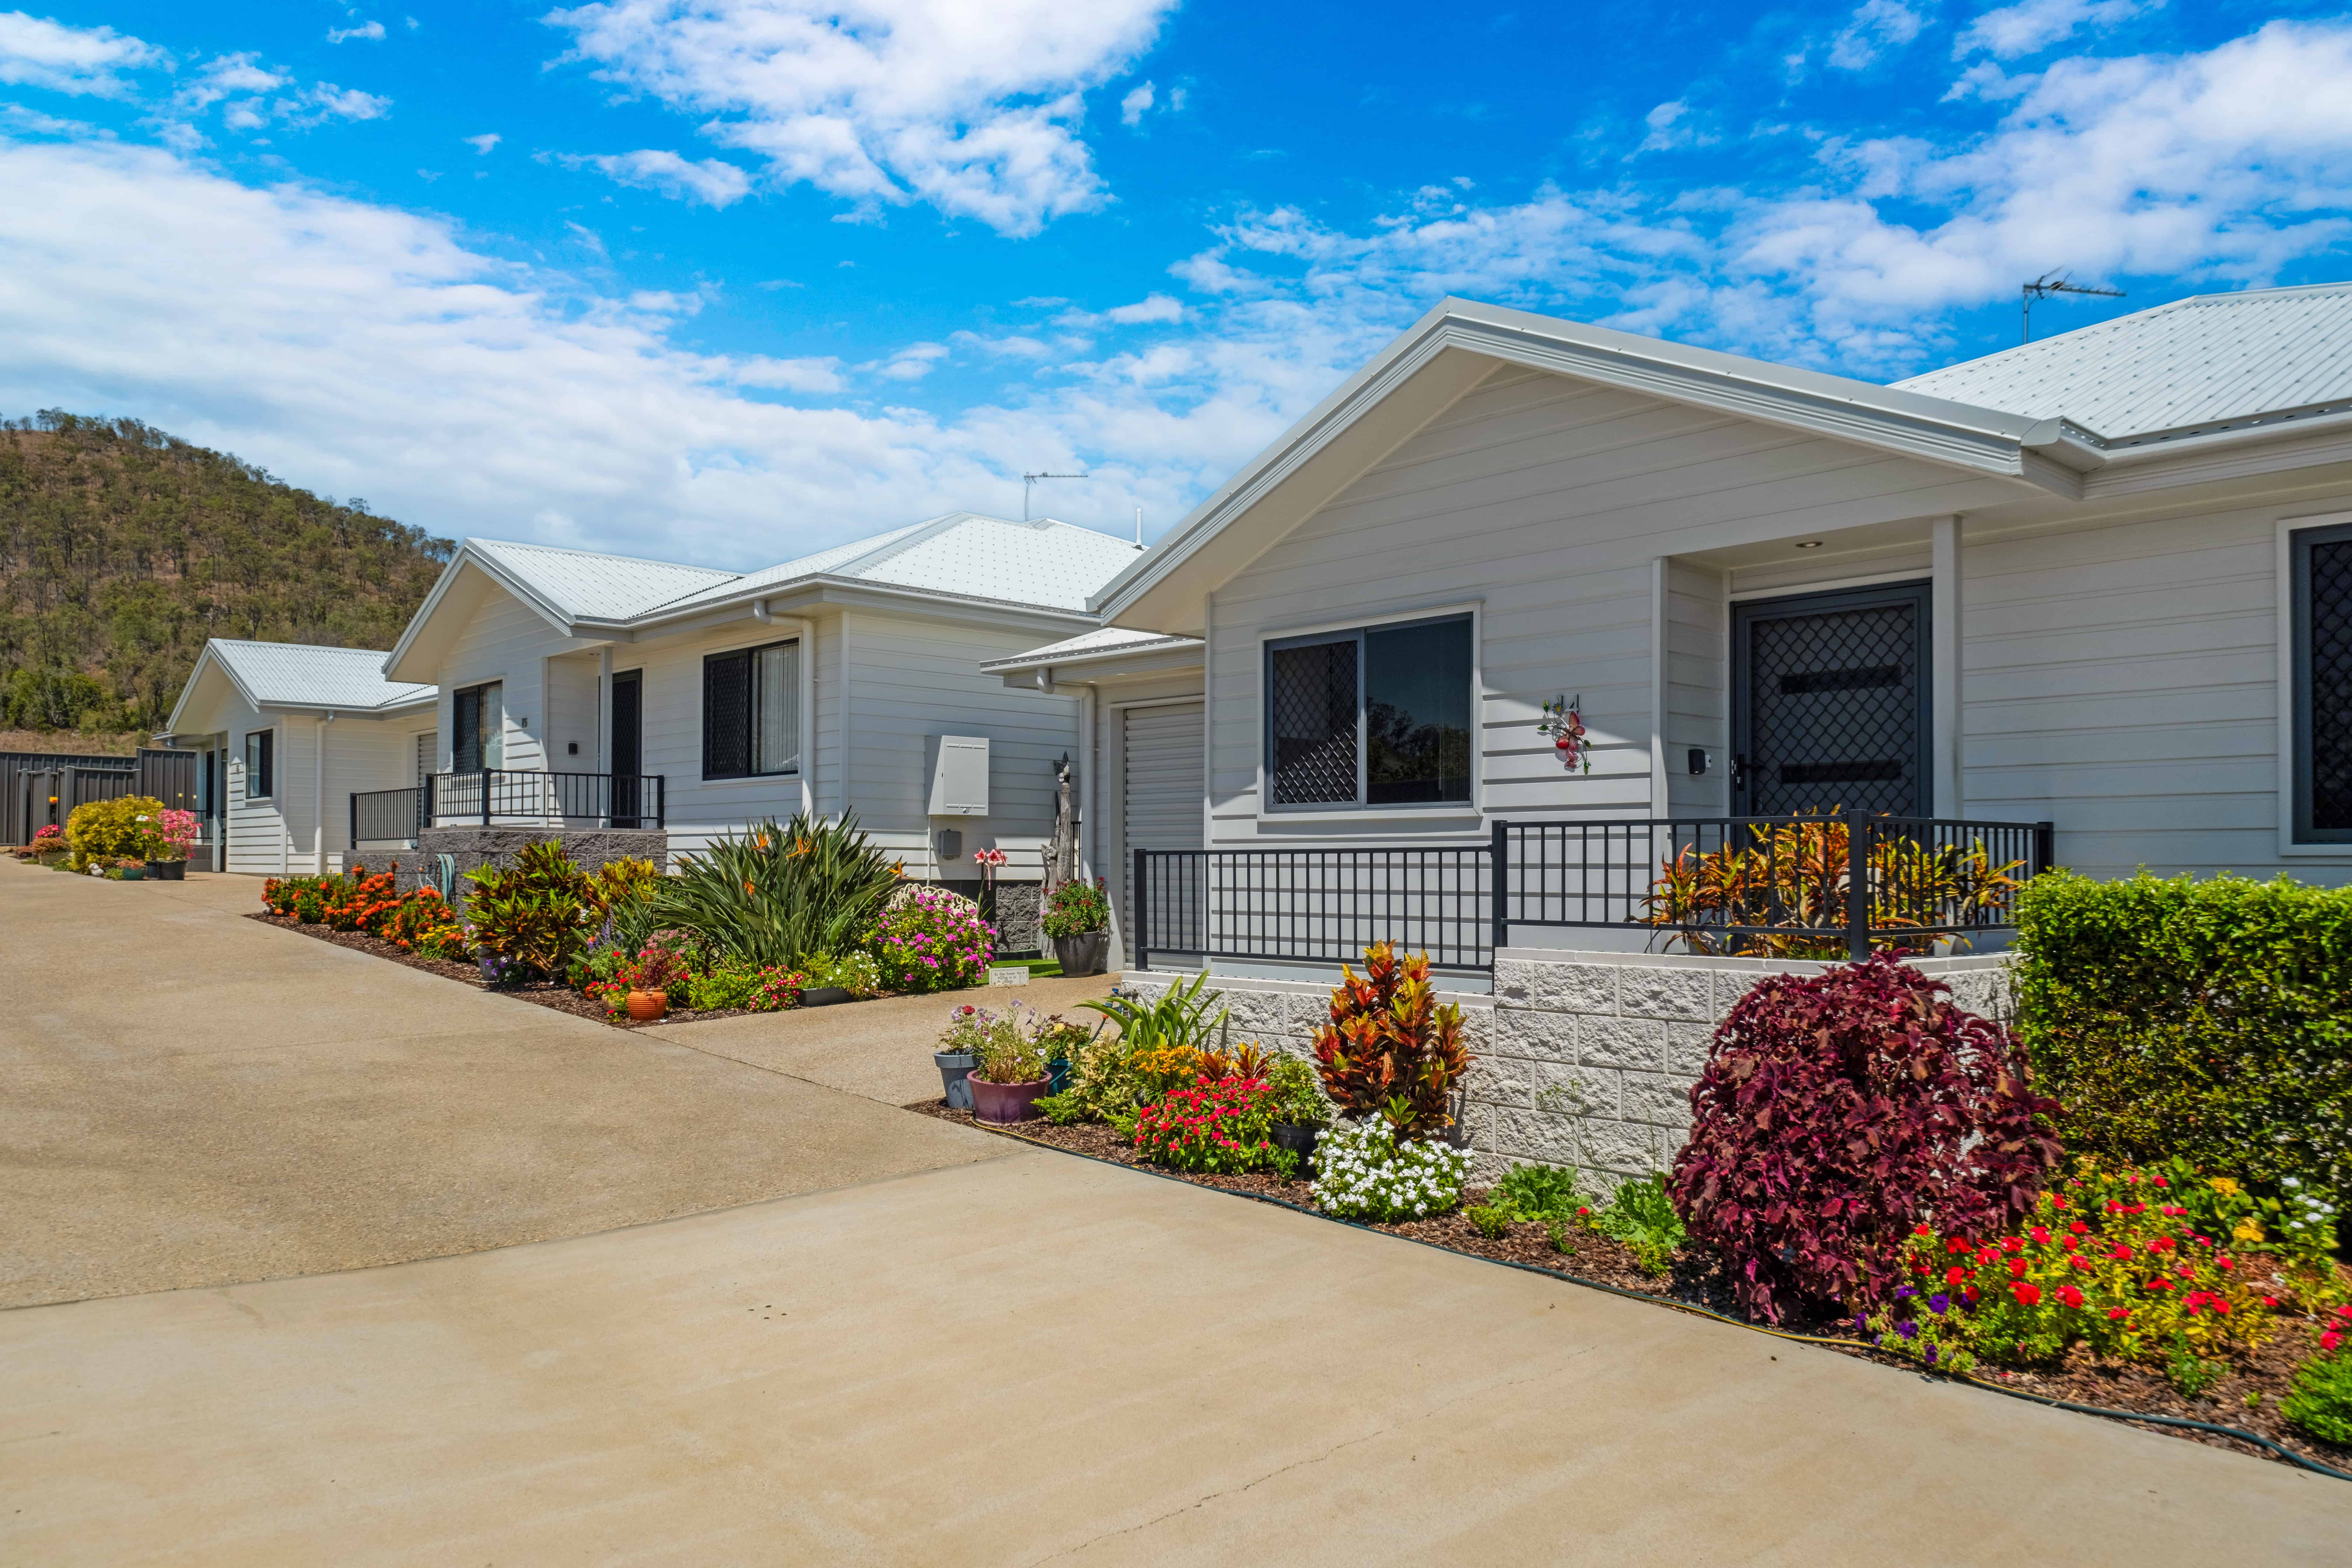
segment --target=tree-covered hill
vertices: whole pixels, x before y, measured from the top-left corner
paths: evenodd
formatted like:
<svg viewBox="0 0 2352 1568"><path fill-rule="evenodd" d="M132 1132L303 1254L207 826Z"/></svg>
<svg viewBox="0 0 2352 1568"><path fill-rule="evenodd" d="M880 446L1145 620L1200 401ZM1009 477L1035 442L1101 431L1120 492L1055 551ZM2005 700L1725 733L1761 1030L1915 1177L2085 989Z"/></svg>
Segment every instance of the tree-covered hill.
<svg viewBox="0 0 2352 1568"><path fill-rule="evenodd" d="M153 729L164 721L205 639L212 636L388 648L450 557L452 542L371 513L362 500L336 502L285 484L235 457L196 447L130 419L89 418L47 410L28 420L0 420L0 729L96 732Z"/></svg>

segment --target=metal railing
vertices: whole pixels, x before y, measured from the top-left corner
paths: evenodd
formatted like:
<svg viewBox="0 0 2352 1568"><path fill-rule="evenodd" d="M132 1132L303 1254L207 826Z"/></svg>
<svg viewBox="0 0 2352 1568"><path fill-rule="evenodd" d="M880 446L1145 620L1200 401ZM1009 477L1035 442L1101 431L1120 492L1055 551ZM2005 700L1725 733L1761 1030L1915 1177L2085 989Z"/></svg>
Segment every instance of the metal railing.
<svg viewBox="0 0 2352 1568"><path fill-rule="evenodd" d="M1785 816L1492 823L1492 856L1506 870L1495 889L1495 945L1505 946L1513 927L1648 929L1695 952L1776 951L1785 956L1822 956L1832 947L1857 960L1876 948L2007 930L2013 926L2015 886L2053 865L2053 824L1811 815Z"/></svg>
<svg viewBox="0 0 2352 1568"><path fill-rule="evenodd" d="M660 829L666 826L666 775L624 775L513 770L479 770L428 775L420 786L351 795L351 844L391 840L413 844L424 827L461 824L560 826L572 822L593 822L603 827Z"/></svg>
<svg viewBox="0 0 2352 1568"><path fill-rule="evenodd" d="M1489 853L1487 846L1333 847L1233 850L1136 850L1130 917L1138 968L1147 967L1152 951L1213 958L1339 963L1355 961L1371 942L1389 940L1415 952L1427 952L1434 967L1475 970L1491 968Z"/></svg>
<svg viewBox="0 0 2352 1568"><path fill-rule="evenodd" d="M1328 963L1353 961L1369 942L1388 939L1446 969L1488 970L1516 927L1607 928L1696 952L1864 958L1875 947L1930 948L1937 938L1967 938L2012 928L2016 887L2053 864L2052 824L1816 816L1491 823L1486 845L1134 851L1129 918L1137 968L1149 968L1151 955Z"/></svg>

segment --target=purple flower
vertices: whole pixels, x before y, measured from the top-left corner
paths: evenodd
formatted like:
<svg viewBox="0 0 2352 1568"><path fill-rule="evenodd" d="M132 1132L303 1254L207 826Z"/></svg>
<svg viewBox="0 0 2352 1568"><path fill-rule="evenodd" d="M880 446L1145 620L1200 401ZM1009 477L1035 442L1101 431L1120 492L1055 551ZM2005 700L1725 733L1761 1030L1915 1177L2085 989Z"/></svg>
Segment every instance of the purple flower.
<svg viewBox="0 0 2352 1568"><path fill-rule="evenodd" d="M1949 1296L1945 1293L1939 1292L1928 1298L1926 1304L1931 1312L1939 1316L1947 1312L1950 1305Z"/></svg>
<svg viewBox="0 0 2352 1568"><path fill-rule="evenodd" d="M1914 1321L1906 1320L1895 1325L1896 1331L1906 1342L1916 1340L1918 1332L1918 1325Z"/></svg>
<svg viewBox="0 0 2352 1568"><path fill-rule="evenodd" d="M1937 1358L1937 1348L1930 1343L1925 1350L1924 1356L1926 1363L1930 1365L1934 1365Z"/></svg>
<svg viewBox="0 0 2352 1568"><path fill-rule="evenodd" d="M1909 1298L1916 1294L1916 1288L1906 1285L1897 1289L1895 1296L1898 1300Z"/></svg>
<svg viewBox="0 0 2352 1568"><path fill-rule="evenodd" d="M1868 1321L1865 1314L1857 1313L1853 1321L1854 1331L1858 1336L1868 1332Z"/></svg>

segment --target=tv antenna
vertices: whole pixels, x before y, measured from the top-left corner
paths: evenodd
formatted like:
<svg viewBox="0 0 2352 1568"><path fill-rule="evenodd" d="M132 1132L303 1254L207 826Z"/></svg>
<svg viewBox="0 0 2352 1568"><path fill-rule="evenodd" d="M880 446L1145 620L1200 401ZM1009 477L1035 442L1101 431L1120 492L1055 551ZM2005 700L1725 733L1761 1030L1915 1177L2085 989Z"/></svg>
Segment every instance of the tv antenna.
<svg viewBox="0 0 2352 1568"><path fill-rule="evenodd" d="M1089 473L1060 474L1040 471L1023 474L1024 488L1024 521L1031 521L1031 498L1034 483L1043 480L1064 479L1084 479L1091 478Z"/></svg>
<svg viewBox="0 0 2352 1568"><path fill-rule="evenodd" d="M2037 300L2063 294L2118 298L2125 297L2122 290L2076 285L2063 271L2055 274L2045 272L2040 279L2021 285L2021 344L2031 342L2030 315L2032 304Z"/></svg>

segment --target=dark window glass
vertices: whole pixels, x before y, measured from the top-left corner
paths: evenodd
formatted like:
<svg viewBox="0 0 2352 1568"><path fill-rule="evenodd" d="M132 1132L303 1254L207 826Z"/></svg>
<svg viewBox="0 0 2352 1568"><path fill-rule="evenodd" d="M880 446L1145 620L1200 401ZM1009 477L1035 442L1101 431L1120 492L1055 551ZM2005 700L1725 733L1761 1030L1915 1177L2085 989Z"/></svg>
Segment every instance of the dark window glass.
<svg viewBox="0 0 2352 1568"><path fill-rule="evenodd" d="M1269 647L1266 657L1267 759L1272 805L1465 803L1471 798L1472 714L1471 621L1460 616L1342 633Z"/></svg>
<svg viewBox="0 0 2352 1568"><path fill-rule="evenodd" d="M703 776L711 779L745 777L751 774L751 655L747 649L706 657L704 674Z"/></svg>
<svg viewBox="0 0 2352 1568"><path fill-rule="evenodd" d="M1273 648L1268 655L1268 690L1274 801L1279 805L1353 803L1357 798L1359 745L1356 640L1352 635L1343 640Z"/></svg>
<svg viewBox="0 0 2352 1568"><path fill-rule="evenodd" d="M2297 716L2302 754L2298 761L2297 837L2310 842L2352 841L2352 528L2316 530L2297 539L2299 647L2295 649Z"/></svg>
<svg viewBox="0 0 2352 1568"><path fill-rule="evenodd" d="M503 768L503 720L502 682L493 682L457 690L452 697L452 769L456 773Z"/></svg>
<svg viewBox="0 0 2352 1568"><path fill-rule="evenodd" d="M1471 649L1469 620L1458 619L1369 630L1364 635L1366 800L1370 805L1467 802L1470 798L1471 722L1470 718Z"/></svg>
<svg viewBox="0 0 2352 1568"><path fill-rule="evenodd" d="M250 731L246 737L246 796L249 799L264 799L274 797L274 731Z"/></svg>

